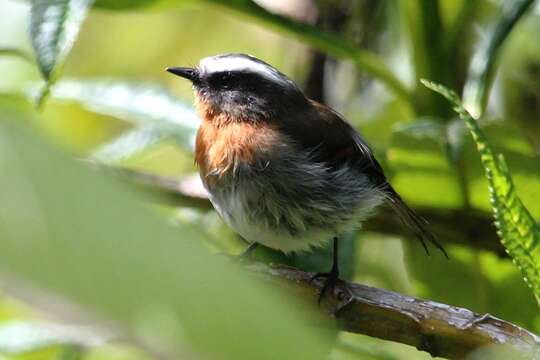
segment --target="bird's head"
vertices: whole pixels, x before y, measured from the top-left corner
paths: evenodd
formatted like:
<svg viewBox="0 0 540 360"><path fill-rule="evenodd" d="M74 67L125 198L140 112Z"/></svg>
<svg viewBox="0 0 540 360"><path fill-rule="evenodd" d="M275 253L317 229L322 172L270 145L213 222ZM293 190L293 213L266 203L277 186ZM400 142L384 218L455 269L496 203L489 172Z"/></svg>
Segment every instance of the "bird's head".
<svg viewBox="0 0 540 360"><path fill-rule="evenodd" d="M219 117L226 118L230 121L269 121L281 118L289 113L300 109L307 104L307 100L297 85L286 76L268 64L252 56L243 54L225 54L202 59L197 67L170 67L165 70L169 72L187 79L191 81L195 90L198 109L202 116L206 118Z"/></svg>

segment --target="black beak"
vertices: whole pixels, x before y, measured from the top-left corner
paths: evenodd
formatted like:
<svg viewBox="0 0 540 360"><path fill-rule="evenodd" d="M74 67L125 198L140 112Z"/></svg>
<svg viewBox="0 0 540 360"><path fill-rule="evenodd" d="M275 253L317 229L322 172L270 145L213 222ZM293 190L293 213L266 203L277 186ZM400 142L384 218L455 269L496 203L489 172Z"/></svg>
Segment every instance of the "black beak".
<svg viewBox="0 0 540 360"><path fill-rule="evenodd" d="M184 67L167 67L166 70L167 71L178 76L185 78L192 81L193 82L197 82L199 79L199 74L198 70L194 68Z"/></svg>

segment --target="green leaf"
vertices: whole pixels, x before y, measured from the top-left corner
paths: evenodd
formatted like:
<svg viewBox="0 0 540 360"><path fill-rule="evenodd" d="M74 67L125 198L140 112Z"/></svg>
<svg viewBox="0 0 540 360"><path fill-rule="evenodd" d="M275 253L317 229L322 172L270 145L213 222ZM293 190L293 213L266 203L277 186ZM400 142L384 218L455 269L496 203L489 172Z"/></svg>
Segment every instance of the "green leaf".
<svg viewBox="0 0 540 360"><path fill-rule="evenodd" d="M430 139L444 146L445 152L450 163L454 165L456 164L460 155L464 141L465 129L462 121L456 119L443 123L438 118L426 117L422 117L412 123L398 124L394 127L394 134L404 134L416 139Z"/></svg>
<svg viewBox="0 0 540 360"><path fill-rule="evenodd" d="M0 323L0 353L6 354L17 354L34 351L45 348L60 345L97 346L102 344L110 340L107 336L99 336L85 328L81 327L46 323L13 320L8 322Z"/></svg>
<svg viewBox="0 0 540 360"><path fill-rule="evenodd" d="M78 34L89 8L92 4L93 0L31 0L30 23L30 34L33 47L36 54L39 68L46 82L38 97L37 102L40 106L49 94L50 87L54 84Z"/></svg>
<svg viewBox="0 0 540 360"><path fill-rule="evenodd" d="M173 2L172 0L95 0L95 6L101 8L109 10L121 10L123 11L128 10L151 9L158 9L163 6L167 5ZM182 0L181 3L185 3L194 2L198 0Z"/></svg>
<svg viewBox="0 0 540 360"><path fill-rule="evenodd" d="M24 60L28 62L32 62L33 60L31 56L26 52L20 49L7 47L2 47L4 48L0 48L0 56L12 56L17 57Z"/></svg>
<svg viewBox="0 0 540 360"><path fill-rule="evenodd" d="M445 124L441 122L436 119L429 117L424 117L418 119L411 123L397 123L394 127L392 132L397 133L405 134L414 138L418 139L427 138L435 140L440 142L445 140Z"/></svg>
<svg viewBox="0 0 540 360"><path fill-rule="evenodd" d="M531 288L538 299L540 299L540 227L531 215L518 196L511 176L502 154L495 154L491 148L486 137L476 121L465 109L456 93L439 84L424 80L420 80L425 86L442 95L452 103L454 109L465 122L476 144L488 180L491 200L495 221L501 240L507 251L524 276L526 282Z"/></svg>
<svg viewBox="0 0 540 360"><path fill-rule="evenodd" d="M487 38L480 45L478 49L473 56L470 66L463 92L463 103L466 108L474 118L478 118L483 114L492 82L494 69L501 48L511 31L527 10L534 2L534 0L508 0L503 3L504 8L502 15L498 18L497 22Z"/></svg>
<svg viewBox="0 0 540 360"><path fill-rule="evenodd" d="M465 142L465 135L467 131L462 121L458 119L453 119L446 124L446 132L447 152L446 152L450 162L455 165L457 165L459 161Z"/></svg>
<svg viewBox="0 0 540 360"><path fill-rule="evenodd" d="M269 288L257 276L258 282L219 255L210 255L203 245L203 234L195 227L180 222L175 228L142 204L144 199L131 187L117 179L93 171L53 150L20 128L21 124L3 121L0 125L0 168L10 170L0 172L0 249L0 266L3 274L69 299L124 329L151 348L174 358L182 358L187 348L209 358L230 359L326 359L332 336L317 329L313 324L316 306L315 293L306 304L298 304L275 287Z"/></svg>
<svg viewBox="0 0 540 360"><path fill-rule="evenodd" d="M164 139L166 135L154 127L150 126L142 126L130 131L126 132L100 148L93 153L92 157L96 160L105 163L114 163L128 158L138 153L143 151L150 146L155 144Z"/></svg>
<svg viewBox="0 0 540 360"><path fill-rule="evenodd" d="M59 82L52 91L52 97L57 100L75 102L80 104L90 111L105 115L112 116L145 128L146 135L152 132L151 138L156 141L160 138L166 136L173 137L185 149L189 151L193 150L193 144L196 131L200 122L192 107L182 102L165 88L157 84L102 79L100 80L67 80ZM127 135L121 143L123 147L129 139L136 135ZM147 144L153 143L150 138L146 137ZM142 150L140 146L137 151Z"/></svg>

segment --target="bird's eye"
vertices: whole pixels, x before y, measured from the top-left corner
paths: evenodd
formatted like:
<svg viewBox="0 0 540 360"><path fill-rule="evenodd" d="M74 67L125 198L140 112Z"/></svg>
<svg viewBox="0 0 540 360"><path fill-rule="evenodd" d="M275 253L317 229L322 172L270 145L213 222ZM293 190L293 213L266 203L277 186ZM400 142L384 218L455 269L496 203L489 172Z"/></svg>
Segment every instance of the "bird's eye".
<svg viewBox="0 0 540 360"><path fill-rule="evenodd" d="M228 82L232 77L231 73L230 72L226 72L222 74L220 78L220 81L224 83Z"/></svg>
<svg viewBox="0 0 540 360"><path fill-rule="evenodd" d="M217 88L228 89L234 86L236 78L235 74L234 74L229 71L226 72L218 73L217 73L211 76L209 80L209 82L213 87Z"/></svg>

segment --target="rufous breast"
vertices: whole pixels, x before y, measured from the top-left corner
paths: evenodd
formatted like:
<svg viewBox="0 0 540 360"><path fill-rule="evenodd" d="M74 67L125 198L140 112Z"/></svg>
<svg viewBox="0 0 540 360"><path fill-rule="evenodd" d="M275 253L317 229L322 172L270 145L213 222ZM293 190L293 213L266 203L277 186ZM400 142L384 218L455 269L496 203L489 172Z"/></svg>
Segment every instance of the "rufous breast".
<svg viewBox="0 0 540 360"><path fill-rule="evenodd" d="M197 133L195 153L195 160L200 170L203 179L207 179L208 175L216 175L217 179L233 172L241 166L255 166L261 159L269 157L274 147L280 147L280 133L269 125L267 121L254 121L247 119L231 119L223 114L216 114L212 111L205 111L199 107L199 113L202 119L202 123Z"/></svg>

